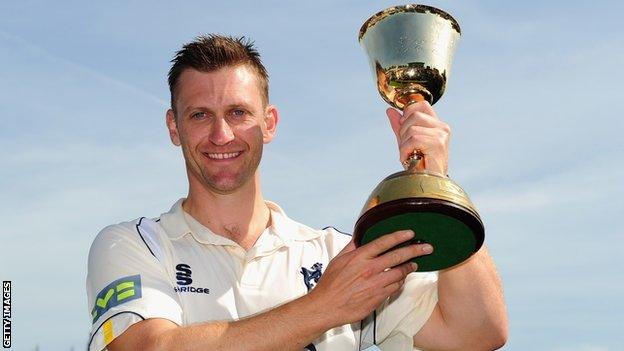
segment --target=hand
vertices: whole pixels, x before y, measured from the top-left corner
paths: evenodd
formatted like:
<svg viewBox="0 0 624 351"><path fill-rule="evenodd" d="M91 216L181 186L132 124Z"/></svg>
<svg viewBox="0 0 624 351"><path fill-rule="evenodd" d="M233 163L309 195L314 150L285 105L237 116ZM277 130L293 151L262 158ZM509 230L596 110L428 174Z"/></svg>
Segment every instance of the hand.
<svg viewBox="0 0 624 351"><path fill-rule="evenodd" d="M409 245L386 252L397 245L411 239L415 236L411 230L395 232L381 237L356 249L353 240L330 262L318 283L308 295L312 304L328 322L330 328L358 321L365 318L387 298L398 291L402 286L407 275L416 269L416 265L409 261L413 258L431 253L433 249L430 245L426 244Z"/></svg>
<svg viewBox="0 0 624 351"><path fill-rule="evenodd" d="M448 150L450 135L451 131L449 125L438 119L437 115L431 106L426 100L421 102L414 103L406 107L402 114L393 108L389 108L386 112L399 146L400 161L403 163L414 151L418 150L423 153L423 158L419 163L417 169L431 171L446 175L448 172Z"/></svg>

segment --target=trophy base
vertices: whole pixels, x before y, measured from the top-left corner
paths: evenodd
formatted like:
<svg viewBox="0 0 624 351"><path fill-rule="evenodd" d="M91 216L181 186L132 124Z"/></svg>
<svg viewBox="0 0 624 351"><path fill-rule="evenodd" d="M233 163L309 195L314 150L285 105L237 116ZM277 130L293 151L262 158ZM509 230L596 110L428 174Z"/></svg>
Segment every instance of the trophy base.
<svg viewBox="0 0 624 351"><path fill-rule="evenodd" d="M360 246L372 241L381 236L400 230L412 229L416 236L411 240L396 247L418 243L427 243L433 245L434 253L418 257L412 260L418 265L417 272L436 271L451 267L464 261L480 249L484 240L484 228L480 218L462 207L452 202L439 199L427 198L405 198L387 202L374 207L363 213L356 223L354 233L355 245Z"/></svg>

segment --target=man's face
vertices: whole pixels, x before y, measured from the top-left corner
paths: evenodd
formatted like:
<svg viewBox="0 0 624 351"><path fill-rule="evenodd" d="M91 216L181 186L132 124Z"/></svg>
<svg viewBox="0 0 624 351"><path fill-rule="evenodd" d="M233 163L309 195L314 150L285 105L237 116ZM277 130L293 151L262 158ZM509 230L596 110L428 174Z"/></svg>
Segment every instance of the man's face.
<svg viewBox="0 0 624 351"><path fill-rule="evenodd" d="M183 71L178 80L176 102L177 117L170 109L167 113L167 123L171 139L174 144L182 147L191 186L198 183L208 190L220 194L230 194L256 178L256 171L262 155L263 144L270 142L274 135L278 117L276 107L267 106L263 100L257 76L251 68L244 66L224 67L217 71L207 73L189 69Z"/></svg>

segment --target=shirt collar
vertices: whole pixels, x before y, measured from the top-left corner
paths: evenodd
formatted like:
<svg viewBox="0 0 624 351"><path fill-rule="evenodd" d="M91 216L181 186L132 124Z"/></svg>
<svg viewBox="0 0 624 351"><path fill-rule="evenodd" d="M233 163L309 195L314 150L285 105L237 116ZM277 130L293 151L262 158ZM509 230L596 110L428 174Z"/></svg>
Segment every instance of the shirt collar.
<svg viewBox="0 0 624 351"><path fill-rule="evenodd" d="M234 241L219 235L204 226L183 210L182 204L185 199L181 197L172 207L169 212L163 213L160 217L160 223L163 228L170 239L175 240L187 235L192 235L197 241L205 244L222 245L237 245ZM274 237L279 240L270 240L276 244L282 243L287 245L295 241L307 241L320 237L320 231L318 231L298 223L287 217L283 210L276 204L269 201L265 201L271 212L271 226L264 231L258 240L261 243L268 239L267 237Z"/></svg>
<svg viewBox="0 0 624 351"><path fill-rule="evenodd" d="M281 207L274 203L266 200L265 202L271 211L271 225L268 229L283 240L286 243L294 241L308 241L320 237L320 231L312 229L293 220L287 217L285 213Z"/></svg>

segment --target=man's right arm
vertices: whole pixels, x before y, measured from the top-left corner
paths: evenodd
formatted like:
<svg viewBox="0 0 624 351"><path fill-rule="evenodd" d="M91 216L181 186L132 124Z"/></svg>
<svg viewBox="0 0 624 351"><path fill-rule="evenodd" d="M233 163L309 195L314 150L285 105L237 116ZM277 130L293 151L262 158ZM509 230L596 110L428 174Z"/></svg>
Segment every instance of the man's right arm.
<svg viewBox="0 0 624 351"><path fill-rule="evenodd" d="M414 233L407 231L402 231L384 236L368 244L356 249L353 242L349 243L330 263L317 285L310 293L290 302L263 313L237 321L200 323L188 326L180 326L168 320L159 318L149 319L136 323L107 346L110 351L131 350L204 350L208 349L223 350L300 350L329 329L364 319L388 297L398 291L402 287L405 277L414 270L414 266L409 262L412 258L426 254L422 245L410 245L382 254L391 248L412 238Z"/></svg>
<svg viewBox="0 0 624 351"><path fill-rule="evenodd" d="M108 347L109 351L126 350L275 350L301 350L326 330L326 321L315 318L310 318L311 309L307 300L307 295L303 297L264 313L245 319L229 322L214 322L197 324L181 327L166 319L149 319L133 325L128 330L113 341Z"/></svg>

